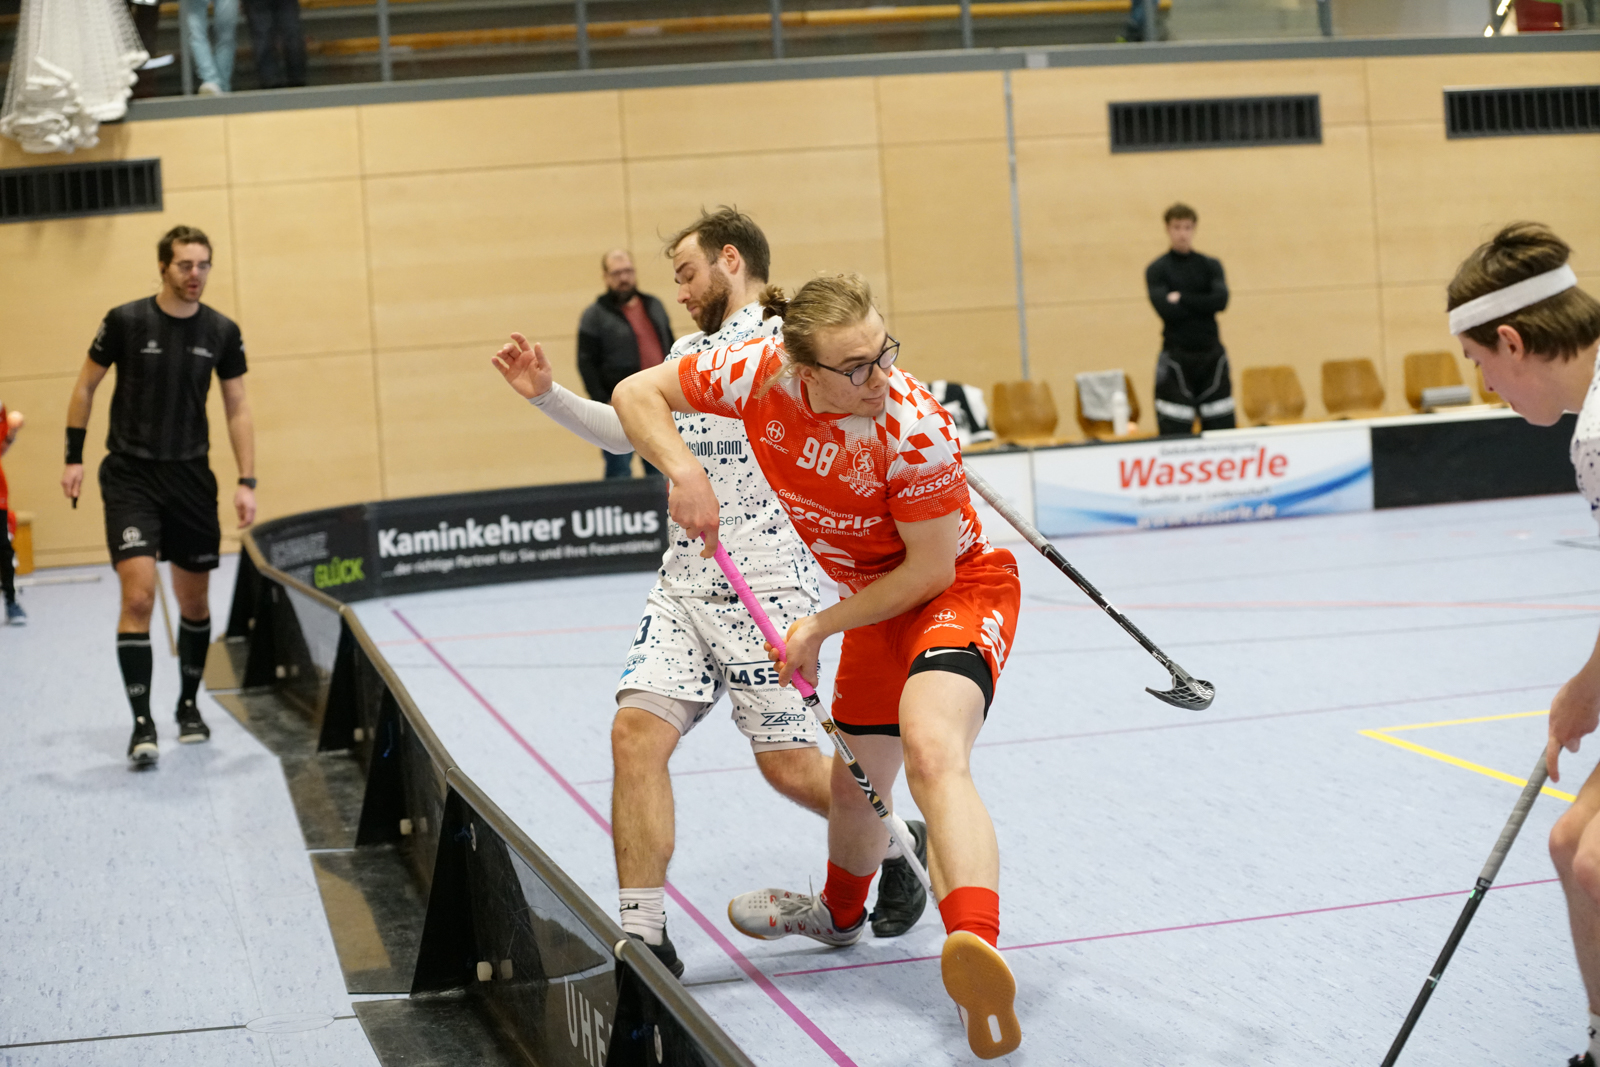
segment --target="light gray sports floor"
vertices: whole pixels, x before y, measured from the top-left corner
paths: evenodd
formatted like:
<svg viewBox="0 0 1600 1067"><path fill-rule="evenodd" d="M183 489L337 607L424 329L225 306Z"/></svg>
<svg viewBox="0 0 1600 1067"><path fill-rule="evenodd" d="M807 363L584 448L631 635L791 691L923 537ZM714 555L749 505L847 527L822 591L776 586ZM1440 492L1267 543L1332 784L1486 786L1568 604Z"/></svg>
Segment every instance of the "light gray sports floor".
<svg viewBox="0 0 1600 1067"><path fill-rule="evenodd" d="M178 694L178 669L156 615L152 706L163 746L158 769L132 773L124 756L131 724L114 651L119 587L110 567L39 571L47 583L22 589L29 625L0 629L0 899L0 1066L17 1067L146 1067L157 1064L245 1067L376 1067L377 1061L353 1015L300 829L278 761L203 693L200 704L214 734L209 745L179 746L172 717ZM229 557L213 582L211 601L216 626L226 619L235 560Z"/></svg>
<svg viewBox="0 0 1600 1067"><path fill-rule="evenodd" d="M1007 1063L1040 1065L1377 1064L1422 982L1518 792L1465 763L1521 779L1539 755L1549 697L1590 650L1600 618L1600 541L1581 499L1564 496L1067 541L1068 555L1182 664L1219 685L1218 702L1198 716L1160 705L1141 690L1167 681L1153 661L1022 545L1025 614L974 762L1003 850L1002 944L1018 977L1025 1044ZM127 728L109 634L116 588L104 583L29 589L30 628L0 631L6 745L0 748L0 1064L372 1064L344 989L277 763L213 704L211 746L167 749L157 775L129 774L121 763ZM766 789L740 736L720 710L693 732L674 758L679 834L669 921L696 996L761 1065L971 1063L937 970L942 929L933 911L907 936L832 952L807 941L751 942L727 926L726 899L748 888L822 883L824 824ZM363 603L359 611L458 762L605 906L615 902L608 818L610 698L651 574L492 587ZM1585 1005L1543 839L1566 802L1542 798L1401 1063L1560 1065L1582 1046ZM294 1012L336 1018L309 1033L262 1035L245 1024ZM166 724L177 672L157 639L156 703ZM1556 788L1571 790L1595 763L1593 739ZM1360 732L1438 723L1386 735L1438 754L1426 755Z"/></svg>
<svg viewBox="0 0 1600 1067"><path fill-rule="evenodd" d="M1001 943L1018 978L1025 1044L1008 1062L1034 1065L1377 1064L1425 977L1517 795L1518 787L1446 758L1522 779L1541 752L1547 701L1593 646L1600 613L1600 543L1581 498L1563 496L1073 540L1065 547L1078 566L1189 670L1218 684L1217 703L1197 716L1157 703L1141 687L1168 684L1162 670L1060 575L1020 544L1025 604L1014 650L975 755L975 776L997 823L1003 858ZM734 933L724 912L732 894L766 885L821 888L825 826L763 785L744 740L719 710L686 739L673 759L679 825L668 920L696 996L761 1065L963 1063L972 1061L937 974L942 928L932 909L908 936L832 951L800 938L765 944ZM359 612L461 765L606 907L616 899L607 820L611 694L652 576L630 575L485 588L364 603ZM1563 1064L1585 1041L1586 1010L1544 838L1567 802L1547 795L1537 807L1401 1061L1406 1064ZM1562 777L1568 791L1594 766L1594 741ZM1387 735L1439 754L1423 754L1360 731L1440 723Z"/></svg>

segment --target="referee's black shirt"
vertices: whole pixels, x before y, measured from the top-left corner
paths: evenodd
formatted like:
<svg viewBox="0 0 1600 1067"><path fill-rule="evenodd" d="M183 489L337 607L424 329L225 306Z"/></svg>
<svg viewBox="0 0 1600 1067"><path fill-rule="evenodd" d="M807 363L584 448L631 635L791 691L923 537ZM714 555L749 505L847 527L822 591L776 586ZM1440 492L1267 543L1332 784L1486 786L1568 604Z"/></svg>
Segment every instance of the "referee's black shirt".
<svg viewBox="0 0 1600 1067"><path fill-rule="evenodd" d="M88 356L100 366L118 368L111 408L107 447L110 452L152 460L170 461L200 459L209 453L209 434L206 401L213 369L222 381L246 374L247 367L241 333L235 322L204 304L190 318L175 318L162 311L153 296L118 306L106 314Z"/></svg>
<svg viewBox="0 0 1600 1067"><path fill-rule="evenodd" d="M1227 308L1229 297L1223 267L1219 260L1197 252L1181 253L1170 251L1150 263L1145 274L1151 304L1163 321L1163 345L1167 350L1194 353L1215 351L1221 344L1215 315ZM1181 293L1178 303L1169 302L1166 295L1173 291Z"/></svg>

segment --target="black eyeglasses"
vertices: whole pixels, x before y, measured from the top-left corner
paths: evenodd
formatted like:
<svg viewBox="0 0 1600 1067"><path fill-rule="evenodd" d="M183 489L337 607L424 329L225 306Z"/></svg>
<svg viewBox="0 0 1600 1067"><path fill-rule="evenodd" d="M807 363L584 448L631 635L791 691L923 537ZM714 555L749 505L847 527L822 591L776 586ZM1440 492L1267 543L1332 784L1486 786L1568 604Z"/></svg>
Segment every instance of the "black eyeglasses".
<svg viewBox="0 0 1600 1067"><path fill-rule="evenodd" d="M847 371L831 367L819 363L815 365L847 377L853 385L859 387L865 385L871 375L871 368L875 365L887 373L897 360L899 344L893 337L886 334L886 344L876 359L859 365Z"/></svg>

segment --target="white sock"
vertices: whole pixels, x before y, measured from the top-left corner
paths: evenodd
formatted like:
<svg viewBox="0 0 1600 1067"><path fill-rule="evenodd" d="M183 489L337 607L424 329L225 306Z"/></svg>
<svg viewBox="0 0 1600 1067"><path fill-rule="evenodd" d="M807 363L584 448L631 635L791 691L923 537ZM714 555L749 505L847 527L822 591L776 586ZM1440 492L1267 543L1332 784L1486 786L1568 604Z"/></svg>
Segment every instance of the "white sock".
<svg viewBox="0 0 1600 1067"><path fill-rule="evenodd" d="M666 920L664 905L664 887L651 888L624 888L619 891L621 926L625 933L638 935L649 945L662 945Z"/></svg>
<svg viewBox="0 0 1600 1067"><path fill-rule="evenodd" d="M1600 1065L1600 1014L1591 1012L1589 1016L1589 1053L1596 1063Z"/></svg>
<svg viewBox="0 0 1600 1067"><path fill-rule="evenodd" d="M888 849L885 855L885 860L898 859L904 857L904 851L898 843L895 836L891 833ZM899 831L905 835L908 840L914 840L908 827L905 822L898 814L891 812L891 819Z"/></svg>

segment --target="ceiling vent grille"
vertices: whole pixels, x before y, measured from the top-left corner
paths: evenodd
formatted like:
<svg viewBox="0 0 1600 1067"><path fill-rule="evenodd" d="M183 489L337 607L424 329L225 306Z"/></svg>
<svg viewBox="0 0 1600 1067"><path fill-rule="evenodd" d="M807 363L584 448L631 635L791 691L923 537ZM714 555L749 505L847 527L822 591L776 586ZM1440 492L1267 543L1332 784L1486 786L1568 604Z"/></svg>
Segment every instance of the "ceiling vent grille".
<svg viewBox="0 0 1600 1067"><path fill-rule="evenodd" d="M1525 88L1460 89L1444 91L1447 136L1451 139L1552 134L1600 133L1600 85L1580 85Z"/></svg>
<svg viewBox="0 0 1600 1067"><path fill-rule="evenodd" d="M22 222L121 213L163 210L160 159L141 159L0 170L0 223Z"/></svg>
<svg viewBox="0 0 1600 1067"><path fill-rule="evenodd" d="M1322 143L1319 95L1303 95L1110 103L1111 152L1115 153L1312 144Z"/></svg>

